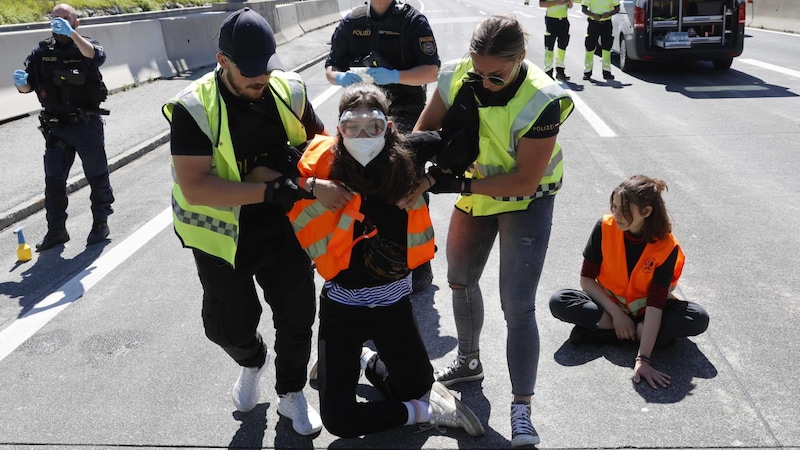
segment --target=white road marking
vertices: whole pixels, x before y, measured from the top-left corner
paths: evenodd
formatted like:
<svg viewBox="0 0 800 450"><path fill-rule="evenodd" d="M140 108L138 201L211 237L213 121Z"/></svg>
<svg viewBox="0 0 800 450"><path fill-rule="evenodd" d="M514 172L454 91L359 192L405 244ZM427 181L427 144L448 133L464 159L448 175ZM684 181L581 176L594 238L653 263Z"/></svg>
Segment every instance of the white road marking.
<svg viewBox="0 0 800 450"><path fill-rule="evenodd" d="M800 71L794 70L753 59L743 58L738 58L734 60L740 62L741 62L770 70L794 77L800 78Z"/></svg>
<svg viewBox="0 0 800 450"><path fill-rule="evenodd" d="M575 108L589 123L593 127L600 137L617 137L616 133L579 97L576 93L568 88L568 86L562 83L562 87L569 91L571 97L575 105Z"/></svg>
<svg viewBox="0 0 800 450"><path fill-rule="evenodd" d="M0 333L0 362L68 306L80 298L96 284L172 222L171 208L167 208L116 246L100 257L91 265L75 276L55 291L39 302L33 308L12 323Z"/></svg>

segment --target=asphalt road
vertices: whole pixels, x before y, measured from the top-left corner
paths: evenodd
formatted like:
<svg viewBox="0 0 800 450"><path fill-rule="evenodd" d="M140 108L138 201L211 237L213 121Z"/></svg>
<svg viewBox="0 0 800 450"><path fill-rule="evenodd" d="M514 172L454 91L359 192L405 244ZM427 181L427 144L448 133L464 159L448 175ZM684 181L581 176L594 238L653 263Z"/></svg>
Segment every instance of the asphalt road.
<svg viewBox="0 0 800 450"><path fill-rule="evenodd" d="M652 67L631 75L614 68L615 82L582 82L584 20L575 8L566 65L577 106L558 136L565 152L565 186L557 197L553 231L537 298L541 351L533 418L544 448L800 448L800 391L794 385L800 358L800 346L792 333L800 315L797 269L800 187L797 152L800 148L800 75L799 36L749 30L744 53L727 72L714 71L709 63ZM117 200L110 222L112 237L105 245L83 246L91 224L87 189L77 189L70 197L70 243L20 264L16 262L14 227L22 225L31 246L45 234L44 213L34 208L42 190L41 140L32 117L0 125L0 187L6 228L1 232L0 306L0 448L40 448L501 448L510 446L510 387L505 359L505 329L497 291L497 252L493 253L482 280L487 314L480 348L487 379L454 388L482 420L488 433L480 439L450 429L446 434L407 427L358 439L340 439L324 431L314 438L298 437L277 413L272 367L262 382L262 404L246 415L234 411L229 394L239 369L204 336L200 316L201 291L189 250L182 250L169 224L169 149L161 144L168 127L158 108L193 78L153 82L108 98L108 154L120 167L111 174ZM607 210L608 195L621 179L636 172L664 178L670 187L666 201L688 261L677 294L705 305L712 317L708 332L653 355L653 365L672 376L672 386L657 390L631 382L635 346L572 346L566 341L571 327L551 317L546 301L558 288L577 287L583 247L594 222ZM475 24L487 14L514 12L531 34L528 60L542 62L543 10L517 2L486 0L479 4L449 0L428 0L424 4L444 60L462 57ZM440 251L434 262L434 287L414 297L415 311L435 368L453 359L456 344L443 250L453 195L434 195L431 208ZM339 91L331 91L315 58L327 51L332 26L278 47L285 65L300 68L317 110L332 131ZM272 343L271 317L267 308L260 323L264 336ZM365 399L377 395L364 379L360 393ZM316 393L307 386L306 397L318 406ZM80 181L80 164L75 162L74 181Z"/></svg>

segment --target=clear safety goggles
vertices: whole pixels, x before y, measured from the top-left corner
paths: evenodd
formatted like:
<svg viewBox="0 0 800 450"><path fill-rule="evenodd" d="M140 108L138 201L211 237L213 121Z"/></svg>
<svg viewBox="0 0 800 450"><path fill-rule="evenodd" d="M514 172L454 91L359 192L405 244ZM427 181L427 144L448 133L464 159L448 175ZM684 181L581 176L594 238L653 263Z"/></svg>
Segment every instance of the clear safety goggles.
<svg viewBox="0 0 800 450"><path fill-rule="evenodd" d="M379 137L384 135L388 126L388 122L384 113L376 109L360 109L358 110L345 110L342 114L339 121L339 128L340 132L344 137L351 138L356 138L360 136L362 129L368 137Z"/></svg>

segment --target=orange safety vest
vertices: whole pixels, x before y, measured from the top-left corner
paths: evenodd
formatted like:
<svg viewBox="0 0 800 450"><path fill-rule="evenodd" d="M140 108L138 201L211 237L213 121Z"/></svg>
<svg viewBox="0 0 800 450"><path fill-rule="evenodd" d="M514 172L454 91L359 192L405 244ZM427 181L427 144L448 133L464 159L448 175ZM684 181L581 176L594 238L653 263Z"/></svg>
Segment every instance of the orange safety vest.
<svg viewBox="0 0 800 450"><path fill-rule="evenodd" d="M340 271L349 267L353 246L362 239L368 239L375 236L378 230L374 229L368 234L354 237L354 226L356 221L363 222L364 216L360 211L361 195L355 192L353 197L344 208L334 212L326 208L317 199L302 199L296 202L291 210L287 214L301 246L315 262L318 273L326 280L333 279ZM408 210L407 251L408 268L413 269L432 259L434 255L434 242L433 227L425 200L420 196L416 204ZM308 144L298 165L301 177L316 177L322 179L328 179L334 154L330 151L336 144L336 137L318 135Z"/></svg>
<svg viewBox="0 0 800 450"><path fill-rule="evenodd" d="M629 278L625 251L624 232L619 229L612 215L607 215L602 218L601 240L602 262L597 280L604 288L607 293L618 301L621 307L634 316L639 316L644 313L647 301L647 293L652 281L655 269L664 263L677 245L678 253L673 275L669 289L670 295L676 286L684 265L685 258L676 238L670 233L666 238L653 243L647 243Z"/></svg>

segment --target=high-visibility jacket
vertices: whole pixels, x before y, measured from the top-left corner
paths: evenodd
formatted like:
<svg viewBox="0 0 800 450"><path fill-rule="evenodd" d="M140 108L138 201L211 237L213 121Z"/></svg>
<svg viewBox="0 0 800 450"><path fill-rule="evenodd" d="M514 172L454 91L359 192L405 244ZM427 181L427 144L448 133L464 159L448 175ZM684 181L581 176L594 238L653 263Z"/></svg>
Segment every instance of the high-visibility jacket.
<svg viewBox="0 0 800 450"><path fill-rule="evenodd" d="M554 5L546 8L545 16L555 18L562 19L568 17L568 7L566 3L562 4ZM573 0L573 4L580 4L582 0Z"/></svg>
<svg viewBox="0 0 800 450"><path fill-rule="evenodd" d="M684 265L685 257L676 238L671 234L654 243L647 243L629 278L625 251L624 232L618 228L612 215L607 215L602 218L601 231L601 242L602 260L599 274L597 280L611 297L616 299L620 306L634 316L639 316L644 313L647 301L647 294L653 278L656 268L662 265L677 246L678 254L669 288L670 294L676 286Z"/></svg>
<svg viewBox="0 0 800 450"><path fill-rule="evenodd" d="M561 108L561 123L569 116L575 106L569 94L542 71L528 61L523 61L527 68L527 80L522 83L514 97L504 106L479 107L480 128L479 133L479 154L471 170L467 173L468 177L479 179L500 174L506 174L516 171L517 146L519 141L551 103L558 102ZM456 207L475 216L484 216L514 211L525 210L533 199L556 194L562 185L563 159L560 144L556 143L552 151L549 163L535 192L528 196L516 197L493 197L477 194L458 196ZM472 69L471 58L447 62L440 71L437 88L448 110L466 78L466 72Z"/></svg>
<svg viewBox="0 0 800 450"><path fill-rule="evenodd" d="M332 279L341 271L349 267L353 246L361 240L374 237L379 230L374 229L368 234L354 237L354 227L356 222L363 222L364 216L360 211L362 199L358 193L354 193L352 198L345 207L334 212L324 207L321 202L315 199L304 199L297 201L288 216L301 246L314 261L318 272L326 280ZM407 234L407 257L408 267L412 269L432 259L434 255L434 233L428 209L423 197L420 197L414 206L407 210L408 217ZM336 144L336 137L320 136L315 137L307 146L298 164L298 168L301 176L328 179L334 154L330 151Z"/></svg>
<svg viewBox="0 0 800 450"><path fill-rule="evenodd" d="M224 179L239 182L241 178L230 134L226 104L219 90L216 70L195 81L162 107L162 112L170 122L174 108L177 103L186 109L213 145L212 164L212 174ZM176 179L173 168L172 210L174 228L184 247L195 248L225 261L234 267L238 244L240 207L216 207L188 204ZM296 146L306 141L306 130L300 119L304 113L306 102L306 88L299 75L291 72L274 71L270 73L269 89L273 96L290 145Z"/></svg>
<svg viewBox="0 0 800 450"><path fill-rule="evenodd" d="M583 0L583 5L591 12L600 15L610 12L620 5L620 0ZM600 22L612 20L608 17L599 20Z"/></svg>

